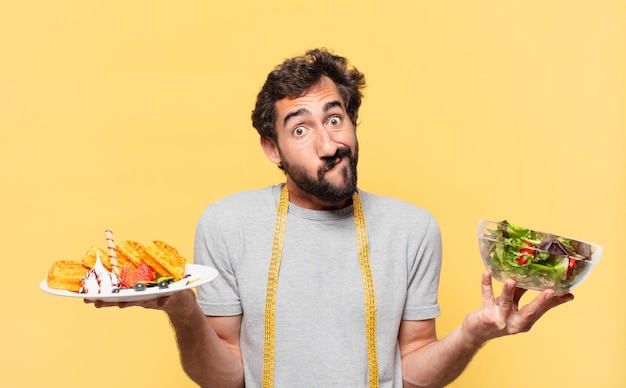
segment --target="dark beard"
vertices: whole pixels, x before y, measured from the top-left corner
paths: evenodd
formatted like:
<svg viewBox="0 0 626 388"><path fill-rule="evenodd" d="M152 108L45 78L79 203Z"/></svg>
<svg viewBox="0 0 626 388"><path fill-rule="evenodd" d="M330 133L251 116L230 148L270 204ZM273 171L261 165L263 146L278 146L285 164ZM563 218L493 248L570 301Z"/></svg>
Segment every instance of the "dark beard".
<svg viewBox="0 0 626 388"><path fill-rule="evenodd" d="M311 195L324 202L333 204L343 202L351 197L356 190L357 186L358 143L353 156L349 148L340 148L333 156L324 159L324 164L318 170L316 177L308 175L304 168L299 165L292 165L281 156L281 163L285 171L298 187L307 194ZM334 185L325 179L326 170L335 165L339 159L344 157L348 158L349 163L341 171L345 184L341 186Z"/></svg>

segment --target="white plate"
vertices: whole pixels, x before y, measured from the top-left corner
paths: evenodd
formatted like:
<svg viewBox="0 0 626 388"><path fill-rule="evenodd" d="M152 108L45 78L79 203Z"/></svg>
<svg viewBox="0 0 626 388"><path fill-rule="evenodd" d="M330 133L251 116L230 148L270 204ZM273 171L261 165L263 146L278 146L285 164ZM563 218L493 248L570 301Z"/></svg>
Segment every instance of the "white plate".
<svg viewBox="0 0 626 388"><path fill-rule="evenodd" d="M178 291L195 287L211 281L218 275L217 271L213 268L196 264L186 264L185 269L185 275L189 275L176 282L169 284L169 288L163 289L156 287L149 287L142 291L136 291L133 289L123 289L118 293L98 294L73 292L66 290L53 289L47 286L47 280L43 280L40 284L40 288L47 293L59 296L88 299L89 300L100 300L108 302L128 302L154 299L170 295Z"/></svg>

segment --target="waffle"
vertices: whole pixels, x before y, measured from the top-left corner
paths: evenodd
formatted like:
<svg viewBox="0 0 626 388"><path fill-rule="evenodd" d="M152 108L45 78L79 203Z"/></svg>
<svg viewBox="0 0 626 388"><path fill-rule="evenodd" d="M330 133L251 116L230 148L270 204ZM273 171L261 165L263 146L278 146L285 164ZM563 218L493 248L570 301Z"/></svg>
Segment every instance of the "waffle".
<svg viewBox="0 0 626 388"><path fill-rule="evenodd" d="M49 288L66 290L74 292L78 292L82 286L81 280L83 279L89 268L80 263L81 262L66 260L60 260L54 262L49 270L47 278L47 283Z"/></svg>
<svg viewBox="0 0 626 388"><path fill-rule="evenodd" d="M107 252L103 249L97 246L93 246L93 247L89 249L81 259L81 263L85 266L92 269L96 262L97 256L98 254L104 267L109 271L111 271L111 266L110 259Z"/></svg>
<svg viewBox="0 0 626 388"><path fill-rule="evenodd" d="M186 260L184 257L180 256L177 250L168 244L162 241L155 240L149 245L146 248L147 253L167 272L160 275L172 276L176 280L177 280L183 277L185 268ZM150 262L148 262L149 266Z"/></svg>

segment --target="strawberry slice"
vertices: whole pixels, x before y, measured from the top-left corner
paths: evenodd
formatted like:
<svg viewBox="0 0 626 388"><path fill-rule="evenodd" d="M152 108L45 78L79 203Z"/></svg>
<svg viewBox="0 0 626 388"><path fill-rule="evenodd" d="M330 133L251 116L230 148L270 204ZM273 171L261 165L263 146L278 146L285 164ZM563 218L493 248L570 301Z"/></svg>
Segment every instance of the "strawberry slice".
<svg viewBox="0 0 626 388"><path fill-rule="evenodd" d="M120 276L121 282L121 286L125 288L131 288L136 282L136 270L129 264L124 264L122 268L121 274Z"/></svg>
<svg viewBox="0 0 626 388"><path fill-rule="evenodd" d="M155 279L155 275L151 268L145 261L141 261L141 262L137 269L135 273L136 279L135 277L135 282L144 281L152 281Z"/></svg>

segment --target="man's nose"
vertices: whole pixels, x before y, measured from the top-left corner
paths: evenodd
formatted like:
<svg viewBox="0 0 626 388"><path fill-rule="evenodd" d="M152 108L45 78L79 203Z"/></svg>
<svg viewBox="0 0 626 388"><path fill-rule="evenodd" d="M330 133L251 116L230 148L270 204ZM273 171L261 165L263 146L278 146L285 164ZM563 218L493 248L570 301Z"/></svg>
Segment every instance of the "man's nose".
<svg viewBox="0 0 626 388"><path fill-rule="evenodd" d="M338 146L330 131L323 127L321 127L316 130L316 144L319 157L327 157L334 156L338 148Z"/></svg>

